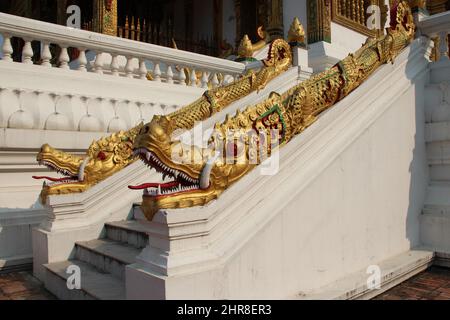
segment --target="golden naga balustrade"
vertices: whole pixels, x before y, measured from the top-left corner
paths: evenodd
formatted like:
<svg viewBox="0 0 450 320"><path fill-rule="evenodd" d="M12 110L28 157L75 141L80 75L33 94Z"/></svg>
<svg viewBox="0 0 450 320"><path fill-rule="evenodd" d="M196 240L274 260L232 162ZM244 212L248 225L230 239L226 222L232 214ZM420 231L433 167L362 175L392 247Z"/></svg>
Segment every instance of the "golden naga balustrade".
<svg viewBox="0 0 450 320"><path fill-rule="evenodd" d="M138 159L132 154L132 148L135 138L143 125L141 124L127 131L122 131L93 142L84 156L76 156L53 148L45 143L37 157L37 161L51 170L64 174L64 178L53 178L45 176L34 176L35 179L49 180L51 184L44 183L41 193L41 200L45 203L47 196L83 192L129 165ZM292 55L290 45L283 40L278 39L271 42L267 59L263 61L263 68L257 72L251 70L239 79L227 85L208 90L197 100L178 111L172 113L167 116L178 120L172 129L191 129L197 122L202 121L219 112L231 104L255 91L261 90L273 79L288 69L292 64ZM156 115L154 119L160 119Z"/></svg>

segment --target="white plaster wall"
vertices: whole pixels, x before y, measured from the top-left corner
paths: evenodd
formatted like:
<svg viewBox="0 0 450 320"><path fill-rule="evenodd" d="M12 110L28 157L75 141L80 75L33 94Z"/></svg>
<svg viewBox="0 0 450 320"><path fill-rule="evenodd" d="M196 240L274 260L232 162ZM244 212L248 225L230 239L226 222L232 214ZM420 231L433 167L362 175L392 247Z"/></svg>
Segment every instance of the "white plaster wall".
<svg viewBox="0 0 450 320"><path fill-rule="evenodd" d="M354 52L360 48L362 44L367 40L367 36L361 34L331 21L331 39L332 45L339 48L343 48L346 52L351 53L349 52Z"/></svg>
<svg viewBox="0 0 450 320"><path fill-rule="evenodd" d="M293 201L284 205L279 214L244 247L224 268L220 276L227 279L229 275L239 275L237 279L230 279L227 297L244 297L248 298L265 297L282 298L288 291L292 295L325 285L342 276L356 271L406 251L419 244L419 216L422 208L427 177L424 136L423 85L419 83L416 87L411 87L392 103L392 107L385 113L332 162L310 185L296 195ZM264 288L273 288L269 295ZM270 274L269 270L279 270Z"/></svg>
<svg viewBox="0 0 450 320"><path fill-rule="evenodd" d="M0 270L10 270L20 265L31 264L32 262L32 253L31 232L32 228L37 226L45 219L45 212L42 210L30 210L26 211L20 210L12 210L8 212L4 212L0 207Z"/></svg>

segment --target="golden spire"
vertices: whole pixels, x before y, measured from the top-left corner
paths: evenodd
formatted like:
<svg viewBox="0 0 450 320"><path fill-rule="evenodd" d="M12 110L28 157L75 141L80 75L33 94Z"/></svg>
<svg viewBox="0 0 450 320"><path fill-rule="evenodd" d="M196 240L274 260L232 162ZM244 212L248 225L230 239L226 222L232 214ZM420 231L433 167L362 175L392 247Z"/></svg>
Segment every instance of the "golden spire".
<svg viewBox="0 0 450 320"><path fill-rule="evenodd" d="M305 34L304 29L302 25L297 17L295 17L290 27L288 34L288 42L291 43L301 44L305 45Z"/></svg>
<svg viewBox="0 0 450 320"><path fill-rule="evenodd" d="M244 58L252 58L253 54L253 49L252 44L247 34L242 38L242 39L238 48L238 53L239 57Z"/></svg>

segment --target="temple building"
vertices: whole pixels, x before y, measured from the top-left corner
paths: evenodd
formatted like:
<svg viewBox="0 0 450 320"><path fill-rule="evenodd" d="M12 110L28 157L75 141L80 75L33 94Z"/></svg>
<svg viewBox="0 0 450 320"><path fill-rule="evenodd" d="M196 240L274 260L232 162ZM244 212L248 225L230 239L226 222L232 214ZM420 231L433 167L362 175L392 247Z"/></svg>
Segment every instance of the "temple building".
<svg viewBox="0 0 450 320"><path fill-rule="evenodd" d="M28 270L60 299L370 299L433 265L450 266L450 0L1 0L0 5L0 273Z"/></svg>

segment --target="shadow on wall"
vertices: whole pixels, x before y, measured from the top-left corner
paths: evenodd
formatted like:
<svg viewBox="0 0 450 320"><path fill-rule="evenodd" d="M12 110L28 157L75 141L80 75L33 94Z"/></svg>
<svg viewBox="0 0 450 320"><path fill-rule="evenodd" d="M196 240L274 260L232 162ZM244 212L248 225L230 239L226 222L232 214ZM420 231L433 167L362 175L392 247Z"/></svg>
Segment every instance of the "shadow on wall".
<svg viewBox="0 0 450 320"><path fill-rule="evenodd" d="M415 107L415 115L414 119L416 128L415 135L410 139L414 139L412 153L412 160L409 166L410 179L409 198L409 205L406 220L406 236L409 241L412 248L420 245L420 217L424 204L429 178L429 171L427 159L425 137L425 87L427 84L427 78L426 74L416 75L414 71L417 67L417 64L428 63L428 60L422 55L419 63L415 57L409 57L406 67L405 73L407 78L410 79L414 92L414 101L412 101L412 106L408 106L408 104L404 104L405 107ZM429 41L424 38L422 38L423 41ZM427 73L430 71L427 69Z"/></svg>

